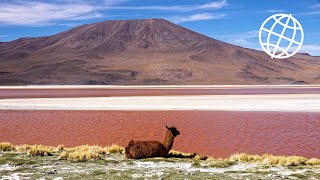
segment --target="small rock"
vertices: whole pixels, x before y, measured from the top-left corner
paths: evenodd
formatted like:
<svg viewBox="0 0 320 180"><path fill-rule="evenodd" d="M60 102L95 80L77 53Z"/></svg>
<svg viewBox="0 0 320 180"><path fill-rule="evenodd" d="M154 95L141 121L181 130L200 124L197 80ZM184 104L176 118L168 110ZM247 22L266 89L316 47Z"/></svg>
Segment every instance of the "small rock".
<svg viewBox="0 0 320 180"><path fill-rule="evenodd" d="M57 170L55 170L51 171L45 172L46 175L57 174Z"/></svg>

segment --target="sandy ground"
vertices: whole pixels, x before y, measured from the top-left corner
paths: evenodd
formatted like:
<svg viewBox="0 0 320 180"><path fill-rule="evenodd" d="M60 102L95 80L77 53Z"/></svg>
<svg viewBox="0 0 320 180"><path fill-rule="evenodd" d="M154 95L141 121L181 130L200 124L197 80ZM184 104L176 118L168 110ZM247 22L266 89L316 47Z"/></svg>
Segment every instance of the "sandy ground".
<svg viewBox="0 0 320 180"><path fill-rule="evenodd" d="M146 96L124 97L108 97L86 98L41 98L19 99L0 99L0 110L213 110L236 111L268 111L297 112L320 112L320 94L260 94L258 95L208 95L186 96Z"/></svg>

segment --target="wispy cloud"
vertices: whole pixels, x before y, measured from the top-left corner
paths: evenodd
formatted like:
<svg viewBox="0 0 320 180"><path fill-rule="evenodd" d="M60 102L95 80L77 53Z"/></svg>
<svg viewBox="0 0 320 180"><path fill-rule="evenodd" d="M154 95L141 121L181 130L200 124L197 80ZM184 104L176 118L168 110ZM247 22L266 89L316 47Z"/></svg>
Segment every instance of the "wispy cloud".
<svg viewBox="0 0 320 180"><path fill-rule="evenodd" d="M30 1L15 1L8 3L0 3L1 10L0 11L0 23L18 25L37 25L46 24L61 20L74 20L96 18L102 15L95 11L96 9L94 6L80 2L78 3L49 3Z"/></svg>
<svg viewBox="0 0 320 180"><path fill-rule="evenodd" d="M306 12L300 13L296 15L319 15L320 13L320 4L315 4L311 6L310 6L308 11Z"/></svg>
<svg viewBox="0 0 320 180"><path fill-rule="evenodd" d="M225 35L218 35L213 37L232 44L238 45L244 47L255 49L257 50L261 50L261 49L258 38L259 36L259 32L255 30L251 30L253 31L244 32L244 33ZM304 53L308 53L312 55L316 55L320 56L320 45L314 44L304 44L299 51L299 52Z"/></svg>
<svg viewBox="0 0 320 180"><path fill-rule="evenodd" d="M132 10L149 10L168 11L180 11L187 12L185 11L204 10L208 9L215 10L220 9L228 5L227 0L219 0L221 1L216 1L204 4L185 5L166 6L109 6L103 7L106 9L113 9Z"/></svg>
<svg viewBox="0 0 320 180"><path fill-rule="evenodd" d="M184 12L198 10L215 10L220 9L228 5L227 0L221 0L203 4L187 5L163 6L116 6L119 4L129 0L95 0L91 1L79 0L56 0L49 2L19 0L0 2L0 24L17 25L28 25L35 26L53 24L63 24L74 23L71 21L75 21L102 17L103 15L101 11L110 9L111 10L123 9L132 10L149 10L172 11L177 11ZM177 18L179 22L221 18L224 15L216 15L208 13L201 13L199 14L192 15L185 17Z"/></svg>
<svg viewBox="0 0 320 180"><path fill-rule="evenodd" d="M318 9L319 8L320 10L320 4L315 4L309 7L312 9Z"/></svg>
<svg viewBox="0 0 320 180"><path fill-rule="evenodd" d="M270 13L283 13L287 11L283 9L268 9L270 10L266 10L265 12Z"/></svg>
<svg viewBox="0 0 320 180"><path fill-rule="evenodd" d="M320 45L311 45L305 44L307 45L302 45L301 50L300 48L299 52L304 52L304 53L306 52L312 55L318 55L319 57L320 53Z"/></svg>
<svg viewBox="0 0 320 180"><path fill-rule="evenodd" d="M228 42L234 44L242 46L247 46L253 44L251 43L252 39L257 39L258 37L259 31L255 30L251 30L253 31L248 31L246 32L233 34L221 35L216 35L215 38Z"/></svg>
<svg viewBox="0 0 320 180"><path fill-rule="evenodd" d="M59 25L64 26L70 27L74 27L82 25L82 23L59 23Z"/></svg>
<svg viewBox="0 0 320 180"><path fill-rule="evenodd" d="M178 23L190 21L208 20L215 19L221 19L225 17L225 15L224 14L220 14L204 13L198 13L200 14L196 14L185 16L177 16L173 17L173 21L176 23Z"/></svg>

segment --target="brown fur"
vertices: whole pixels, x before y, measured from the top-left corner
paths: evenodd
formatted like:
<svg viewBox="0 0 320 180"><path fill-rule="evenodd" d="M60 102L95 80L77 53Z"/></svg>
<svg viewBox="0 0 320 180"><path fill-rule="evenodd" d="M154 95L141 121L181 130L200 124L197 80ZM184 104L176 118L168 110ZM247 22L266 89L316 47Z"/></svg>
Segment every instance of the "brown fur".
<svg viewBox="0 0 320 180"><path fill-rule="evenodd" d="M163 143L156 141L135 141L131 140L128 145L125 149L125 154L127 158L138 159L156 157L166 157L168 154L173 145L174 139L176 136L180 134L180 132L174 127L170 127L166 126L167 130L164 142Z"/></svg>

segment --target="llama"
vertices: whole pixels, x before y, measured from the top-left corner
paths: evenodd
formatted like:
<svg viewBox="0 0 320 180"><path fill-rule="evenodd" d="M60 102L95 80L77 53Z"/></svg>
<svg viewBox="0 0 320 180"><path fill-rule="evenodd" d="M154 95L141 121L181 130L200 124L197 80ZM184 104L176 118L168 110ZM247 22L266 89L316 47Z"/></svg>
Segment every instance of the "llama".
<svg viewBox="0 0 320 180"><path fill-rule="evenodd" d="M131 140L128 145L125 149L125 154L127 158L138 159L156 157L167 157L168 154L173 145L174 138L181 133L174 127L169 127L166 125L167 130L165 138L163 143L156 141L135 141Z"/></svg>

